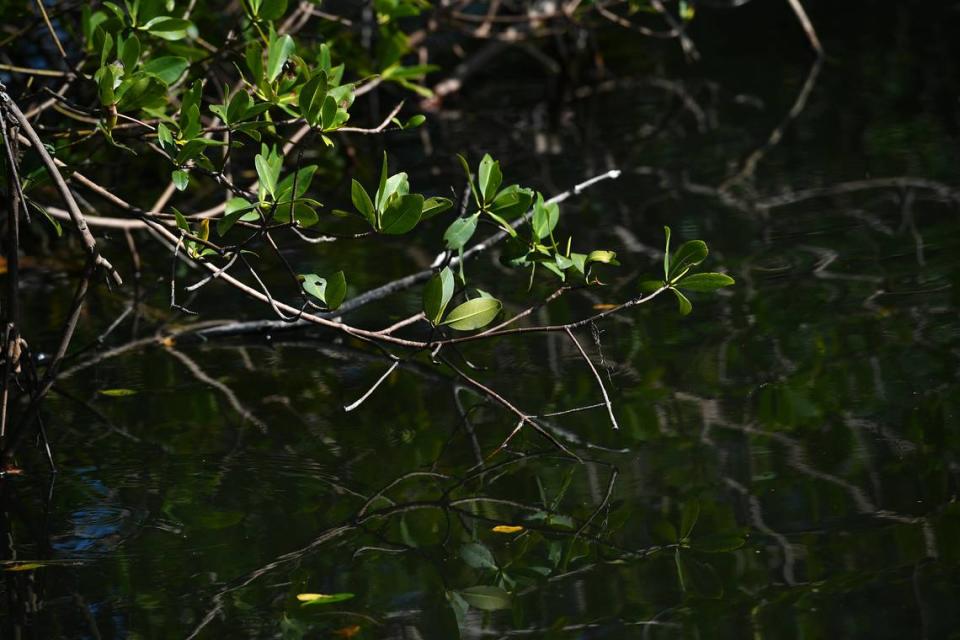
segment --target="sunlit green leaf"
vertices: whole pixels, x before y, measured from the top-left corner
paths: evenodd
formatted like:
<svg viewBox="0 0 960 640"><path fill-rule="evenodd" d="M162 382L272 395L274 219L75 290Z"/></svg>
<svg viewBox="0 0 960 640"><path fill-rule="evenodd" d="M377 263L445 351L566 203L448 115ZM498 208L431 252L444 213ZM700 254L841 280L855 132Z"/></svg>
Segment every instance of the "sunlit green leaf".
<svg viewBox="0 0 960 640"><path fill-rule="evenodd" d="M217 224L217 231L220 236L224 236L238 220L246 220L248 215L250 220L259 220L259 215L254 211L255 206L243 198L237 197L233 197L226 203L224 217L219 220Z"/></svg>
<svg viewBox="0 0 960 640"><path fill-rule="evenodd" d="M442 324L459 331L468 331L478 329L487 325L495 319L502 309L502 305L499 300L487 297L480 297L465 302L454 308L448 315Z"/></svg>
<svg viewBox="0 0 960 640"><path fill-rule="evenodd" d="M706 244L700 240L692 240L683 244L673 255L669 272L668 280L674 280L683 275L686 271L702 262L708 256L708 249Z"/></svg>
<svg viewBox="0 0 960 640"><path fill-rule="evenodd" d="M418 194L407 194L391 200L381 215L381 233L393 235L397 235L406 233L413 229L419 222L423 206L423 196Z"/></svg>
<svg viewBox="0 0 960 640"><path fill-rule="evenodd" d="M557 225L559 218L559 206L555 203L545 203L542 194L538 193L532 216L531 223L534 235L538 239L543 239L549 237Z"/></svg>
<svg viewBox="0 0 960 640"><path fill-rule="evenodd" d="M121 45L118 42L119 54L119 58L123 65L125 70L129 73L133 71L137 65L140 53L140 42L136 35L131 34Z"/></svg>
<svg viewBox="0 0 960 640"><path fill-rule="evenodd" d="M448 267L444 267L441 271L435 274L428 282L424 290L423 301L424 314L431 323L435 325L440 322L454 293L455 285L453 272Z"/></svg>
<svg viewBox="0 0 960 640"><path fill-rule="evenodd" d="M272 163L262 154L255 155L255 166L261 188L269 194L274 197L277 185L277 180L279 176L279 166Z"/></svg>
<svg viewBox="0 0 960 640"><path fill-rule="evenodd" d="M425 200L423 204L423 209L421 219L423 221L427 220L451 208L454 205L450 199L442 197L430 197Z"/></svg>
<svg viewBox="0 0 960 640"><path fill-rule="evenodd" d="M736 280L726 274L707 272L705 273L698 273L689 275L677 281L676 286L690 291L701 292L708 292L723 287L734 285Z"/></svg>
<svg viewBox="0 0 960 640"><path fill-rule="evenodd" d="M454 251L462 249L474 234L476 230L479 218L479 212L465 218L459 218L453 221L448 227L444 234L445 247L449 250Z"/></svg>
<svg viewBox="0 0 960 640"><path fill-rule="evenodd" d="M322 301L330 310L334 310L342 304L346 294L346 280L343 272L339 271L329 278L323 278L316 274L303 274L299 276L304 290L310 295Z"/></svg>
<svg viewBox="0 0 960 640"><path fill-rule="evenodd" d="M176 41L185 38L192 29L192 23L187 20L177 18L165 17L157 17L144 24L143 28L153 35L168 40Z"/></svg>
<svg viewBox="0 0 960 640"><path fill-rule="evenodd" d="M376 227L376 214L373 203L363 186L356 180L352 180L351 195L352 202L357 211L367 220L372 227Z"/></svg>
<svg viewBox="0 0 960 640"><path fill-rule="evenodd" d="M692 310L692 304L688 298L682 293L676 289L671 287L670 290L675 296L677 298L679 311L682 316L689 315Z"/></svg>
<svg viewBox="0 0 960 640"><path fill-rule="evenodd" d="M341 271L338 271L327 280L324 302L330 310L336 310L341 305L345 298L347 290L345 274Z"/></svg>
<svg viewBox="0 0 960 640"><path fill-rule="evenodd" d="M302 197L309 188L317 169L317 165L310 165L300 168L297 172L288 174L283 180L279 182L276 188L276 200L295 199ZM294 184L296 182L296 190L293 192Z"/></svg>
<svg viewBox="0 0 960 640"><path fill-rule="evenodd" d="M176 189L180 191L185 190L189 183L189 175L186 171L180 170L173 170L171 177Z"/></svg>
<svg viewBox="0 0 960 640"><path fill-rule="evenodd" d="M269 44L267 53L268 57L266 70L267 74L267 80L272 83L281 73L284 65L295 50L295 43L292 37L287 34L271 40Z"/></svg>
<svg viewBox="0 0 960 640"><path fill-rule="evenodd" d="M490 155L486 154L482 159L479 167L478 178L478 185L482 202L487 203L492 202L502 181L502 175L498 161L494 161Z"/></svg>

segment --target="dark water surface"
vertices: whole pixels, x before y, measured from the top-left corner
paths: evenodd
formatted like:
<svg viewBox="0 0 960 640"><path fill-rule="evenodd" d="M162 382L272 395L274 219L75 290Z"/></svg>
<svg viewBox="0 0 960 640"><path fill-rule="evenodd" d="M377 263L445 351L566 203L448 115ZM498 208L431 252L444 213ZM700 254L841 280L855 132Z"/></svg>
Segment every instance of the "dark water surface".
<svg viewBox="0 0 960 640"><path fill-rule="evenodd" d="M430 119L428 148L418 132L388 139L390 154L419 188L459 186L453 151L492 152L513 180L553 193L614 167L625 173L564 204L564 224L579 245L618 248L623 264L604 291L561 299L536 320L560 322L635 295L638 281L657 274L663 223L682 239L703 238L712 246L709 268L729 271L739 283L721 295L696 297L692 316L680 318L671 300L659 300L577 334L608 381L621 430L613 432L603 408L547 418L552 434L585 459L573 462L534 434L521 434L507 451L486 460L516 422L423 358L399 369L356 412L344 412L388 367L381 354L363 345L300 333L160 345L151 337L168 316L162 272L146 283L149 298L98 348L75 357L44 413L61 472L48 484L37 456L27 476L3 481L6 566L4 590L4 638L456 638L456 591L498 583L513 594L509 607L487 613L472 607L460 622L463 638L947 638L960 634L960 428L960 225L958 221L958 19L948 2L921 9L910 3L822 3L813 9L830 58L818 69L784 3L755 3L738 12L701 12L693 34L703 61L686 64L675 46L613 31L602 39L610 81L553 78L524 52L505 52ZM570 340L561 333L466 347L461 356L484 370L470 372L533 415L600 402L597 384ZM432 253L387 244L310 248L318 263L350 264L351 295L423 266ZM73 285L37 271L25 275L36 295L27 302L33 340L51 349ZM811 73L816 73L807 103L749 176L720 196L715 191L783 120ZM95 337L128 304L124 295L96 292L75 345ZM203 320L240 315L251 308L224 289L213 289L194 305ZM526 284L483 257L472 274L520 302ZM377 327L417 309L418 290L359 316ZM355 594L346 601L302 607L297 593ZM700 512L683 550L669 545ZM137 395L105 398L98 390L132 388ZM523 525L523 532L495 533L496 525ZM357 140L373 156L378 141Z"/></svg>

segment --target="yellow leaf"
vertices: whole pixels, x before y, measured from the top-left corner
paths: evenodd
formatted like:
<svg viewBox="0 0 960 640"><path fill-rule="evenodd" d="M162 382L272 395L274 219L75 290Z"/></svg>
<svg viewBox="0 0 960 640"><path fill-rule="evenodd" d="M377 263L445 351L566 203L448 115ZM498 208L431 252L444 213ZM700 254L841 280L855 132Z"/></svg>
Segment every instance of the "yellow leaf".
<svg viewBox="0 0 960 640"><path fill-rule="evenodd" d="M209 239L210 221L208 218L205 218L200 221L200 226L198 234L199 238L205 241Z"/></svg>
<svg viewBox="0 0 960 640"><path fill-rule="evenodd" d="M603 311L610 310L615 308L619 305L613 304L609 304L600 303L592 305L594 310Z"/></svg>
<svg viewBox="0 0 960 640"><path fill-rule="evenodd" d="M22 564L18 564L5 567L5 571L28 571L40 568L44 565L37 563L24 563Z"/></svg>
<svg viewBox="0 0 960 640"><path fill-rule="evenodd" d="M351 638L355 636L360 632L361 628L359 625L353 625L334 630L333 633L338 636L344 638Z"/></svg>
<svg viewBox="0 0 960 640"><path fill-rule="evenodd" d="M296 596L299 601L304 602L309 602L320 599L324 598L324 594L302 593Z"/></svg>
<svg viewBox="0 0 960 640"><path fill-rule="evenodd" d="M349 593L323 594L312 593L301 593L296 596L299 601L308 604L320 604L341 602L353 598L355 594Z"/></svg>
<svg viewBox="0 0 960 640"><path fill-rule="evenodd" d="M163 338L159 341L162 346L169 348L173 347L175 344L175 340L172 336L168 336Z"/></svg>
<svg viewBox="0 0 960 640"><path fill-rule="evenodd" d="M524 526L514 525L498 525L494 527L493 526L492 531L496 533L511 534L520 532L524 530Z"/></svg>

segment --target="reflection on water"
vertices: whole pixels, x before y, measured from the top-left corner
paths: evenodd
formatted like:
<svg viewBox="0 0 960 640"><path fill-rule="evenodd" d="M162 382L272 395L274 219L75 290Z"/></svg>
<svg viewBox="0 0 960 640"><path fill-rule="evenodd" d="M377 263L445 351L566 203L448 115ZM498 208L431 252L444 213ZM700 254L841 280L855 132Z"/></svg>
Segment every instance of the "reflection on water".
<svg viewBox="0 0 960 640"><path fill-rule="evenodd" d="M512 170L551 192L610 165L626 169L624 179L569 204L582 236L625 247L623 267L602 300L573 295L557 302L543 320L631 295L639 278L656 273L661 224L669 223L679 237L710 239L714 262L736 275L739 285L723 295L695 299L694 316L682 320L667 302L616 319L579 336L612 388L620 431L613 433L603 407L542 418L549 433L584 458L572 461L535 434L520 433L508 450L487 458L514 427L508 415L440 369L419 361L404 364L358 411L343 413L386 369L384 357L359 343L332 344L323 337L281 333L269 340L218 340L162 346L148 339L124 351L79 357L47 411L61 472L51 490L26 478L4 484L4 512L6 624L39 638L168 637L411 638L500 637L614 638L707 637L946 637L958 628L960 513L957 495L960 242L955 185L949 122L938 108L911 103L899 113L896 75L879 92L874 64L852 54L824 67L804 111L749 179L718 192L729 163L765 139L796 99L809 70L806 62L754 63L750 69L779 79L740 80L744 44L712 55L709 37L701 43L706 79L614 83L538 109L560 111L556 128L515 129L505 137L488 125L507 112L473 109L460 120L438 113L434 146L491 146ZM599 402L595 380L566 336L545 335L462 351L477 376L531 413L548 414ZM487 78L475 88L470 104L496 106L517 78ZM301 593L354 596L304 607L295 597ZM541 98L527 89L511 93L520 112ZM115 387L136 388L135 396L106 399L95 392ZM612 67L618 54L651 44L611 41ZM411 169L427 175L441 161L422 157ZM423 151L414 137L398 142L410 158Z"/></svg>

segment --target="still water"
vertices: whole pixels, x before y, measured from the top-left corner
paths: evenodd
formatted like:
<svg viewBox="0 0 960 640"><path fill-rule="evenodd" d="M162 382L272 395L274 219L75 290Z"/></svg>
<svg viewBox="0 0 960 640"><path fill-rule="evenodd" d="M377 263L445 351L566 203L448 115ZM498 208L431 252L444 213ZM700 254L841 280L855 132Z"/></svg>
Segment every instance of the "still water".
<svg viewBox="0 0 960 640"><path fill-rule="evenodd" d="M552 434L583 459L571 460L535 434L521 433L507 450L489 458L515 421L423 358L401 367L356 412L343 411L383 373L389 362L365 345L306 333L159 344L155 338L192 319L168 315L161 272L148 275L146 300L100 347L75 356L44 412L60 472L48 479L38 454L27 475L4 481L4 637L59 638L947 638L960 633L960 508L958 504L960 360L957 98L955 12L899 9L886 16L864 15L875 3L861 2L856 12L818 15L829 57L818 69L791 19L766 7L711 13L694 33L703 60L686 63L674 45L613 33L603 35L610 80L601 84L551 77L524 53L506 53L432 116L426 132L396 134L386 145L415 184L456 185L454 151L492 152L509 177L552 194L613 167L624 174L564 204L565 227L585 245L617 248L623 264L600 294L565 296L536 319L559 322L634 295L639 281L657 275L664 223L681 239L704 238L712 247L708 267L734 274L739 284L719 295L694 297L694 313L681 319L671 300L659 300L578 334L610 388L620 430L614 432L603 408L544 418ZM550 334L464 348L459 363L531 414L544 415L601 401L595 380L567 336ZM317 259L351 264L351 295L423 266L430 256L397 244L324 248ZM71 285L38 271L26 274L37 295L28 304L38 341L53 343ZM80 328L90 340L123 311L129 299L100 291ZM224 289L196 303L201 321L238 315L245 306ZM377 326L418 309L414 291L360 317ZM776 145L765 147L806 84L809 96ZM502 267L485 257L474 267L477 278L496 283ZM757 148L763 149L753 173L730 182ZM333 596L305 606L296 597L305 593ZM137 392L120 398L98 393L116 387ZM521 300L525 282L505 292Z"/></svg>

